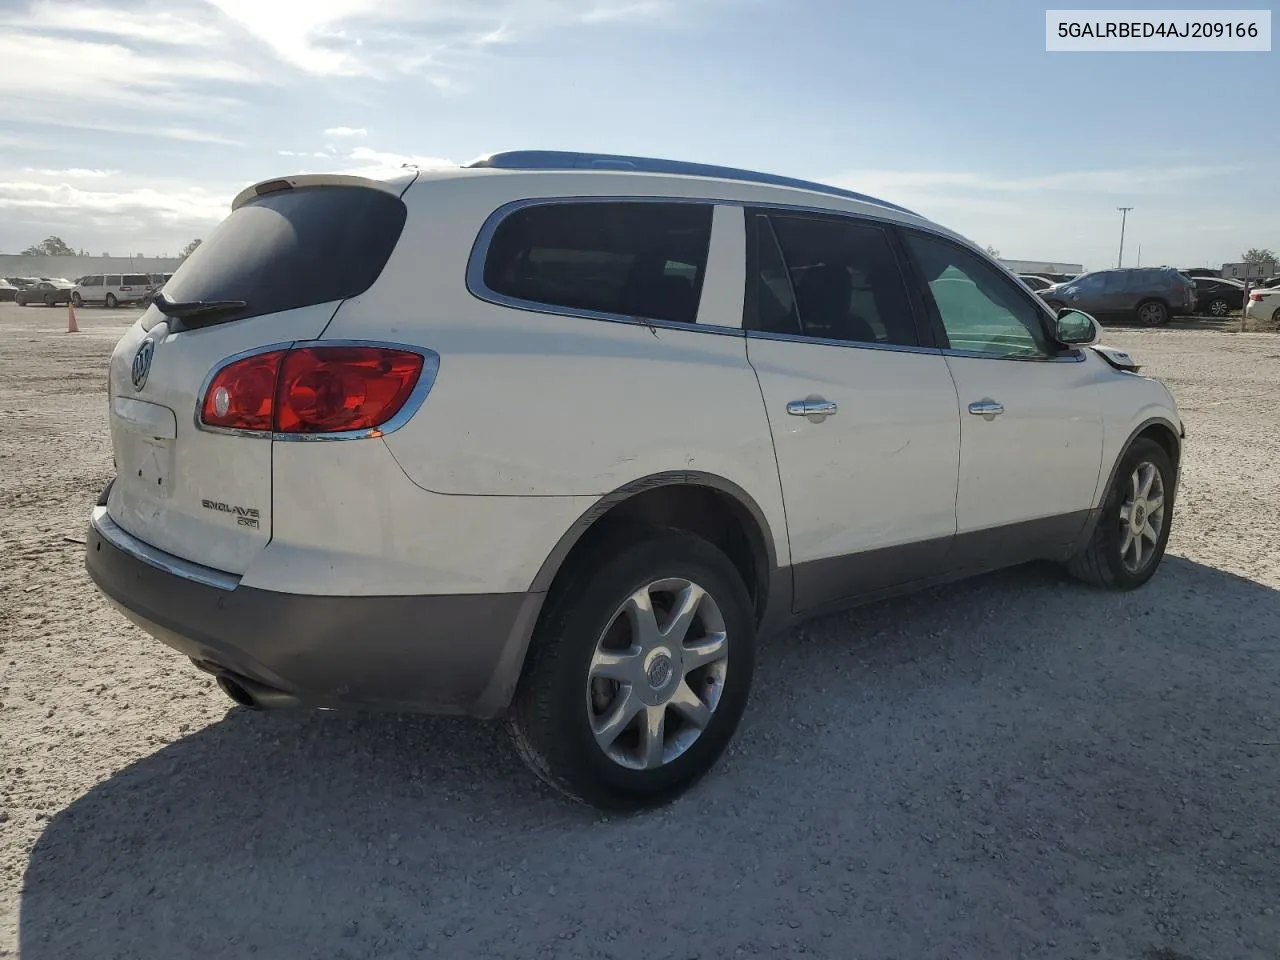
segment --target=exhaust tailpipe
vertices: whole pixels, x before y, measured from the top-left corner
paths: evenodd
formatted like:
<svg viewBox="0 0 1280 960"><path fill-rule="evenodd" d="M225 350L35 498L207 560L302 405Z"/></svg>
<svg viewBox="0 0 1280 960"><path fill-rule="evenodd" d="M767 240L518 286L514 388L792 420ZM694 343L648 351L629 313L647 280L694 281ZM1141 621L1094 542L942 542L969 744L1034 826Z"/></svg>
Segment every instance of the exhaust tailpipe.
<svg viewBox="0 0 1280 960"><path fill-rule="evenodd" d="M236 703L247 708L257 710L283 709L302 706L298 697L285 691L264 685L240 676L234 676L225 672L216 675L216 682L226 695Z"/></svg>

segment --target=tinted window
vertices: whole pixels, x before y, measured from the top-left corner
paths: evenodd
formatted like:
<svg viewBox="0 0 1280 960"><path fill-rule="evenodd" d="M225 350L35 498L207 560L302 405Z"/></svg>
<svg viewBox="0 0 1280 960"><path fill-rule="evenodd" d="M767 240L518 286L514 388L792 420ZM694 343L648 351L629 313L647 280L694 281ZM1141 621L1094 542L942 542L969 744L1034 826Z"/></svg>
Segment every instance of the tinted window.
<svg viewBox="0 0 1280 960"><path fill-rule="evenodd" d="M908 233L908 243L931 293L951 348L985 353L1003 357L1025 357L1048 356L1051 352L1042 313L1025 293L993 266L958 245L927 235Z"/></svg>
<svg viewBox="0 0 1280 960"><path fill-rule="evenodd" d="M109 286L120 286L122 281L121 275L107 275L105 278L105 284Z"/></svg>
<svg viewBox="0 0 1280 960"><path fill-rule="evenodd" d="M484 283L491 291L523 301L556 307L633 317L691 323L696 321L711 232L712 207L704 204L629 202L573 202L540 204L519 209L501 222L490 243L484 268Z"/></svg>
<svg viewBox="0 0 1280 960"><path fill-rule="evenodd" d="M899 265L886 231L878 226L846 219L774 214L753 216L756 252L751 295L755 316L747 318L746 327L774 332L800 333L811 337L853 342L901 345L918 345L909 298Z"/></svg>
<svg viewBox="0 0 1280 960"><path fill-rule="evenodd" d="M248 306L236 313L217 316L222 322L355 297L368 289L378 277L397 243L406 218L406 208L396 195L377 189L354 186L299 187L264 195L232 212L181 265L163 290L168 301L244 300Z"/></svg>
<svg viewBox="0 0 1280 960"><path fill-rule="evenodd" d="M138 275L125 275L122 282L126 285L147 285L150 281L146 275Z"/></svg>

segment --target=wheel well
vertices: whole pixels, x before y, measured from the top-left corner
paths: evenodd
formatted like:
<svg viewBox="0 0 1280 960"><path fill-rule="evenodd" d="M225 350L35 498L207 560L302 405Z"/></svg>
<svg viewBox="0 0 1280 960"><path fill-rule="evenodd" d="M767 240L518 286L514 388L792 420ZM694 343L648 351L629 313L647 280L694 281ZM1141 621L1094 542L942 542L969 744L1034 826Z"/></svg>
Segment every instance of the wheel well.
<svg viewBox="0 0 1280 960"><path fill-rule="evenodd" d="M723 552L739 572L752 600L758 621L766 609L770 570L769 551L761 525L745 505L729 493L699 484L677 483L650 488L620 501L595 520L574 544L557 571L556 578L585 554L605 547L610 539L631 536L637 528L648 529L662 528L683 530L705 539Z"/></svg>
<svg viewBox="0 0 1280 960"><path fill-rule="evenodd" d="M1179 462L1181 446L1178 436L1170 427L1157 423L1152 424L1141 431L1135 439L1147 438L1162 446L1169 458L1176 471Z"/></svg>

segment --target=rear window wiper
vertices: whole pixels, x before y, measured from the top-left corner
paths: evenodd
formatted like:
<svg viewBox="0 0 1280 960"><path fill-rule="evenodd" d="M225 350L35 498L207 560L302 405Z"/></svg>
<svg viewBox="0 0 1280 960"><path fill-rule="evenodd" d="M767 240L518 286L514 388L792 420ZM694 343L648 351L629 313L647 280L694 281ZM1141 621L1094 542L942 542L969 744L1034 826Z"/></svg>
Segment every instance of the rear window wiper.
<svg viewBox="0 0 1280 960"><path fill-rule="evenodd" d="M248 305L245 300L202 300L178 302L170 301L162 294L157 294L152 301L165 316L184 319L242 310Z"/></svg>

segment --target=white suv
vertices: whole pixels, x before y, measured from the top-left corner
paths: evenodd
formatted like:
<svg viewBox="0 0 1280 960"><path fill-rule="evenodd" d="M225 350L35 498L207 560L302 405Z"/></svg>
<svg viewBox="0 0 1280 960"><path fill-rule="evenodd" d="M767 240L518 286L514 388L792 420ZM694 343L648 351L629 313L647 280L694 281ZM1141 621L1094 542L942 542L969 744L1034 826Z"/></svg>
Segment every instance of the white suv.
<svg viewBox="0 0 1280 960"><path fill-rule="evenodd" d="M86 303L100 303L109 308L114 308L121 304L144 302L149 296L153 285L149 276L145 274L105 274L85 276L79 279L74 286L71 297L74 305L79 307Z"/></svg>
<svg viewBox="0 0 1280 960"><path fill-rule="evenodd" d="M1123 590L1144 584L1159 564L1170 532L1183 430L1171 393L1116 352L1096 347L1093 319L1070 310L1057 318L1019 280L969 242L895 205L835 188L737 170L634 158L520 151L385 182L322 174L269 181L248 189L115 348L110 367L110 421L118 474L92 513L86 561L94 581L132 620L212 673L232 699L248 706L374 707L506 717L533 769L567 793L605 807L647 804L672 796L710 768L734 732L748 698L757 635L820 612L1034 559L1061 560L1086 581Z"/></svg>

